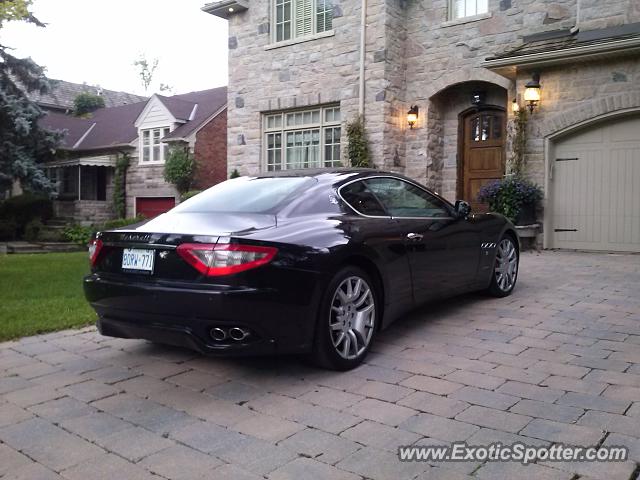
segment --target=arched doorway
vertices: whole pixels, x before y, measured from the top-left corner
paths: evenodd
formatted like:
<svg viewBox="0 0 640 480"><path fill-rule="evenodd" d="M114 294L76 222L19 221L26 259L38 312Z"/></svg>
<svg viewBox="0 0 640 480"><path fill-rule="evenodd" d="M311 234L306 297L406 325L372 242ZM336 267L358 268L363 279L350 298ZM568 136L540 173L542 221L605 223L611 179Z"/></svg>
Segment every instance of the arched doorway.
<svg viewBox="0 0 640 480"><path fill-rule="evenodd" d="M471 81L451 85L430 97L428 118L429 124L429 132L427 144L427 181L429 186L449 200L463 199L470 202L477 209L487 208L477 202L477 190L493 178L499 178L504 175L505 139L506 133L505 125L508 91L500 85L481 81ZM479 141L472 141L472 124L478 117ZM501 168L490 168L490 164L497 165ZM483 140L483 121L485 131Z"/></svg>
<svg viewBox="0 0 640 480"><path fill-rule="evenodd" d="M488 205L478 200L478 193L482 186L494 180L502 178L505 172L505 162L506 113L504 108L486 105L472 108L460 114L459 128L458 197L469 202L475 211L487 211Z"/></svg>

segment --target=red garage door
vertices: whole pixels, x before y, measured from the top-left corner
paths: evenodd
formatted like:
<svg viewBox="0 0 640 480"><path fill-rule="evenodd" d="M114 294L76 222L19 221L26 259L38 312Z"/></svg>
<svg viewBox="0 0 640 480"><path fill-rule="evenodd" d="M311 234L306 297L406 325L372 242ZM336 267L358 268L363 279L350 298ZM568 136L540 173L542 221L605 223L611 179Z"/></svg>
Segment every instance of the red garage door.
<svg viewBox="0 0 640 480"><path fill-rule="evenodd" d="M136 197L136 214L141 215L149 219L157 216L169 210L175 206L175 197Z"/></svg>

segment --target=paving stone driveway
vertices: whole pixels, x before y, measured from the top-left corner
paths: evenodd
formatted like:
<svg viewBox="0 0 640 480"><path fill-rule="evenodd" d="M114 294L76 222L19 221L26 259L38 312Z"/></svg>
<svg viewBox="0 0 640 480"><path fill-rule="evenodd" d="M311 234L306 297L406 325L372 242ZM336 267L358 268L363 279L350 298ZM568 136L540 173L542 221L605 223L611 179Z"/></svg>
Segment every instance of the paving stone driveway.
<svg viewBox="0 0 640 480"><path fill-rule="evenodd" d="M396 323L381 335L365 365L348 373L320 371L295 358L225 360L205 358L187 351L151 345L146 342L103 338L93 328L56 333L0 344L0 478L155 479L359 479L510 479L522 476L538 479L600 478L610 480L637 478L640 448L640 256L547 252L523 254L519 287L512 297L500 301L473 294L428 307ZM400 463L396 456L398 445L421 444L429 445L464 440L474 445L521 440L533 444L559 443L625 445L631 449L631 462L602 464L574 463L535 464L525 467L512 463Z"/></svg>

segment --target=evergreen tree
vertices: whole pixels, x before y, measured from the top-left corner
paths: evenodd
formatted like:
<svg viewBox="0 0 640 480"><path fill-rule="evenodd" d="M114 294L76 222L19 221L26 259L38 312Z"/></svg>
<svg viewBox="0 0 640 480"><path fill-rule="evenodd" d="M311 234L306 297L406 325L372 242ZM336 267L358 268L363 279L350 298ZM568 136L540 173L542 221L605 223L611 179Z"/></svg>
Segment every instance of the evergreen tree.
<svg viewBox="0 0 640 480"><path fill-rule="evenodd" d="M38 164L51 156L61 137L59 133L53 133L41 128L38 124L38 119L44 114L39 106L27 98L26 92L38 91L44 94L50 88L43 69L29 58L17 58L11 54L11 48L0 43L0 191L10 188L15 180L19 180L23 188L33 191L50 191L51 183ZM32 0L0 0L0 30L7 21L25 21L41 27L45 27L29 10Z"/></svg>

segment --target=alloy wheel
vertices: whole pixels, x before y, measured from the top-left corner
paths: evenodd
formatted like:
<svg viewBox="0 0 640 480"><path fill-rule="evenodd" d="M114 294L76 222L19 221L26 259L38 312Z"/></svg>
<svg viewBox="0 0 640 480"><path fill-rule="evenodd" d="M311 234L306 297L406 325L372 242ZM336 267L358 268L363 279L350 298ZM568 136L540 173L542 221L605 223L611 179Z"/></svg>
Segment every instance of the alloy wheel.
<svg viewBox="0 0 640 480"><path fill-rule="evenodd" d="M349 360L355 359L365 351L370 342L374 331L376 308L374 295L369 285L363 278L356 276L350 276L341 282L335 292L332 300L329 323L332 343L338 354L343 358Z"/></svg>
<svg viewBox="0 0 640 480"><path fill-rule="evenodd" d="M504 238L499 244L497 251L496 257L495 272L496 282L499 289L504 292L509 292L514 286L516 281L518 269L518 253L513 241L509 238Z"/></svg>

